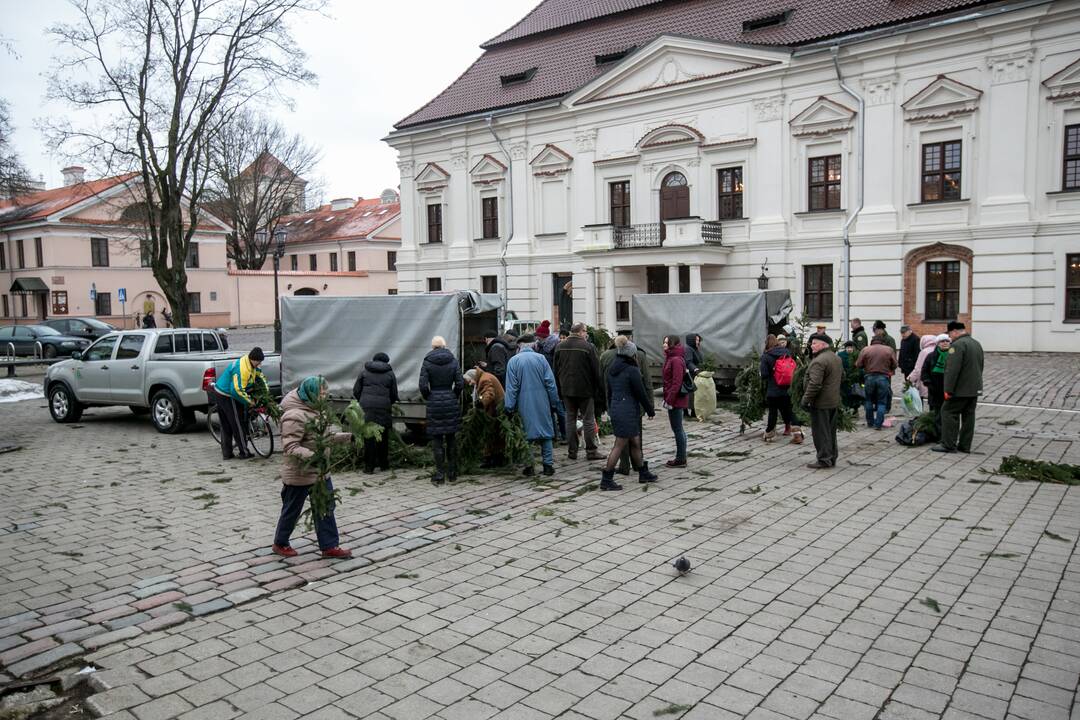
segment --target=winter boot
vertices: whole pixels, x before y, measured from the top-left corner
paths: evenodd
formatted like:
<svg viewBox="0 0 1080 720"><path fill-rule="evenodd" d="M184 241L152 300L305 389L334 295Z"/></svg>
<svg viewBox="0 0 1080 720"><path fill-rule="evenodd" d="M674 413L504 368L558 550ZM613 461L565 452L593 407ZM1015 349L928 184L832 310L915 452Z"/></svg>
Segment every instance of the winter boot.
<svg viewBox="0 0 1080 720"><path fill-rule="evenodd" d="M553 476L555 473L555 469L553 465L544 464L542 472L546 476Z"/></svg>
<svg viewBox="0 0 1080 720"><path fill-rule="evenodd" d="M769 443L773 442L776 436L775 431L764 431L762 438L764 442Z"/></svg>
<svg viewBox="0 0 1080 720"><path fill-rule="evenodd" d="M658 476L651 472L647 462L643 462L641 468L638 467L639 483L652 483L658 481Z"/></svg>
<svg viewBox="0 0 1080 720"><path fill-rule="evenodd" d="M790 436L792 433L792 428L790 424L791 423L785 423L785 428L783 434L785 436Z"/></svg>
<svg viewBox="0 0 1080 720"><path fill-rule="evenodd" d="M534 475L534 468L531 464L523 467L522 475L526 477L530 477Z"/></svg>
<svg viewBox="0 0 1080 720"><path fill-rule="evenodd" d="M603 470L602 475L602 480L600 486L600 490L605 491L616 491L624 489L618 484L614 481L614 471Z"/></svg>
<svg viewBox="0 0 1080 720"><path fill-rule="evenodd" d="M792 444L802 444L804 440L804 435L800 428L794 428L792 434L790 442Z"/></svg>

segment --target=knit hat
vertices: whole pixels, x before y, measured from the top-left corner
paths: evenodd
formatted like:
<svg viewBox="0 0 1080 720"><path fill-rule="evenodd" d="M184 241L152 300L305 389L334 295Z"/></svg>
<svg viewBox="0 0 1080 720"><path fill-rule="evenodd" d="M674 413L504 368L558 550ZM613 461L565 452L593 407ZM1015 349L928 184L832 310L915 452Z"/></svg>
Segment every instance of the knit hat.
<svg viewBox="0 0 1080 720"><path fill-rule="evenodd" d="M635 358L637 353L637 346L631 341L622 346L617 349L617 356Z"/></svg>
<svg viewBox="0 0 1080 720"><path fill-rule="evenodd" d="M464 380L471 383L475 381L478 375L478 370L474 368L465 372L463 376Z"/></svg>
<svg viewBox="0 0 1080 720"><path fill-rule="evenodd" d="M948 322L946 330L950 332L953 331L965 330L967 328L963 322L955 321L956 320Z"/></svg>
<svg viewBox="0 0 1080 720"><path fill-rule="evenodd" d="M886 325L883 321L879 320L876 320L873 326L874 329L879 329L884 330L886 329Z"/></svg>
<svg viewBox="0 0 1080 720"><path fill-rule="evenodd" d="M321 376L309 376L302 381L298 388L298 395L301 400L310 406L318 399L322 388L326 386L326 380Z"/></svg>
<svg viewBox="0 0 1080 720"><path fill-rule="evenodd" d="M264 353L261 347L255 346L248 354L249 360L256 362L262 362L265 357Z"/></svg>
<svg viewBox="0 0 1080 720"><path fill-rule="evenodd" d="M539 327L536 328L535 333L536 337L542 339L546 339L550 334L550 325L551 325L549 320L545 320L540 323Z"/></svg>
<svg viewBox="0 0 1080 720"><path fill-rule="evenodd" d="M385 353L380 352L375 354L372 359L374 362L378 362L389 363L389 356Z"/></svg>
<svg viewBox="0 0 1080 720"><path fill-rule="evenodd" d="M951 340L950 335L942 333L936 336L935 342L938 343Z"/></svg>

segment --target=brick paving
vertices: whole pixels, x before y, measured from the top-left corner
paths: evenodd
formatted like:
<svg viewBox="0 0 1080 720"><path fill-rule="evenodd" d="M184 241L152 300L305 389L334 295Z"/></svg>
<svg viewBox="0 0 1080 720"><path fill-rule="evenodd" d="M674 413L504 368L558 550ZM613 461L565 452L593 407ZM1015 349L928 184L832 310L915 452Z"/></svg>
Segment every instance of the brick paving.
<svg viewBox="0 0 1080 720"><path fill-rule="evenodd" d="M124 410L95 410L77 427L56 426L36 400L1 407L0 435L25 447L1 457L0 476L8 501L0 511L0 662L4 681L79 660L97 664L90 709L116 718L592 718L1062 718L1079 717L1080 626L1080 488L1020 482L984 473L1007 453L1080 464L1077 356L997 356L987 364L988 400L1034 407L983 407L973 455L944 455L895 445L891 434L864 430L841 437L841 463L834 472L806 471L812 446L764 445L736 434L737 421L723 414L718 425L690 424L692 466L679 472L662 469L659 487L604 494L586 489L599 478L589 464L557 458L557 481L544 486L505 475L437 490L413 473L340 476L342 541L359 552L356 560L334 563L317 559L309 537L296 540L302 555L287 562L266 553L279 503L275 461L223 464L205 433L163 437ZM673 444L659 418L646 426L648 456L658 466ZM681 578L669 566L683 554L695 569ZM750 452L749 458L716 456L730 450Z"/></svg>

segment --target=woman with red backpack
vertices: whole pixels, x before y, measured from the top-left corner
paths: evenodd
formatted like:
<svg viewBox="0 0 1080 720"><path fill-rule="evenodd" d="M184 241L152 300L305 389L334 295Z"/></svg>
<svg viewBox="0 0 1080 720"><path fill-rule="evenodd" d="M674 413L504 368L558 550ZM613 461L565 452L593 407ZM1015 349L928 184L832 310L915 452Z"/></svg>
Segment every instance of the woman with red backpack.
<svg viewBox="0 0 1080 720"><path fill-rule="evenodd" d="M766 348L761 358L760 367L760 374L765 386L765 395L768 412L767 426L763 436L765 443L774 441L778 413L782 416L785 423L784 435L790 435L792 444L802 444L804 436L792 409L790 390L796 368L796 361L794 356L786 346L780 344L774 335L768 334L766 341Z"/></svg>

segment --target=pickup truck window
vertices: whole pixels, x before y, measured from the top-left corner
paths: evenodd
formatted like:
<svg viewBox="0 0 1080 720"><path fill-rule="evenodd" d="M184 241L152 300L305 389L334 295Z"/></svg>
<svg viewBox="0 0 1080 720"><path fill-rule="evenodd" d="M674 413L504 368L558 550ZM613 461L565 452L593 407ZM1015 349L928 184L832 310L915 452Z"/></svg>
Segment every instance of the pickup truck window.
<svg viewBox="0 0 1080 720"><path fill-rule="evenodd" d="M117 360L126 359L137 359L139 356L146 337L142 335L124 335L121 340L119 348L116 355Z"/></svg>
<svg viewBox="0 0 1080 720"><path fill-rule="evenodd" d="M163 334L158 337L154 350L155 354L171 354L173 351L172 334Z"/></svg>
<svg viewBox="0 0 1080 720"><path fill-rule="evenodd" d="M115 334L101 339L90 347L87 351L83 359L87 361L101 361L111 359L113 351L118 338Z"/></svg>
<svg viewBox="0 0 1080 720"><path fill-rule="evenodd" d="M200 333L191 333L188 335L189 341L189 352L202 352L202 342Z"/></svg>
<svg viewBox="0 0 1080 720"><path fill-rule="evenodd" d="M217 351L221 349L215 336L211 333L203 333L203 345L204 351Z"/></svg>
<svg viewBox="0 0 1080 720"><path fill-rule="evenodd" d="M174 352L179 353L188 353L188 343L187 339L188 337L186 333L173 333L174 345Z"/></svg>

